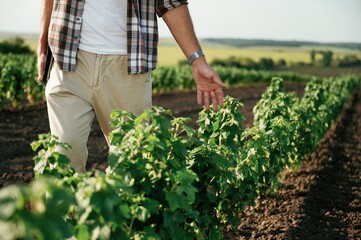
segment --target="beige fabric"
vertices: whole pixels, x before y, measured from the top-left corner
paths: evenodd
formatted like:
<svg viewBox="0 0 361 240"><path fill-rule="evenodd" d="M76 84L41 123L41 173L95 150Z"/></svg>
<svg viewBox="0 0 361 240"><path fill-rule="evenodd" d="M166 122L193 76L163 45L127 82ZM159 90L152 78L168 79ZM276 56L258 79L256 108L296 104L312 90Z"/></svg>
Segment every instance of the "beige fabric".
<svg viewBox="0 0 361 240"><path fill-rule="evenodd" d="M51 75L46 87L46 95L50 127L52 134L58 136L60 141L71 144L72 149L68 151L57 149L61 152L65 154L70 158L72 167L79 172L85 172L85 168L88 155L87 142L94 117L95 115L109 145L108 135L111 130L109 123L110 121L110 113L115 109L119 109L126 110L138 115L146 109L150 108L152 104L152 91L151 86L150 73L134 75L128 75L127 70L127 55L106 55L91 53L79 49L77 59L77 67L75 72L66 72L60 71L56 65L52 70Z"/></svg>

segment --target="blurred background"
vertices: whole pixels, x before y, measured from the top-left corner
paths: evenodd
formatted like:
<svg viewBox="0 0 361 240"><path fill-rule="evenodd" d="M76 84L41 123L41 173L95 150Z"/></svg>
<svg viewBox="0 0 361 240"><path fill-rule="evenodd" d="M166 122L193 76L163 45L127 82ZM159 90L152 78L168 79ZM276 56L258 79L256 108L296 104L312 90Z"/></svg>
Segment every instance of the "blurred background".
<svg viewBox="0 0 361 240"><path fill-rule="evenodd" d="M246 62L259 61L263 58L268 58L288 66L313 63L311 50L317 50L314 63L325 55L324 51L332 51L332 59L330 64L339 65L335 59L348 57L350 62L361 57L361 0L320 0L316 1L308 0L299 1L293 0L229 0L221 2L216 0L189 0L189 7L193 20L196 32L208 57L208 61L233 58L230 61ZM18 36L24 39L33 51L36 47L36 41L40 30L41 0L0 0L0 41ZM174 65L185 59L182 53L172 38L170 33L163 21L159 18L159 25L161 41L159 61L161 65Z"/></svg>

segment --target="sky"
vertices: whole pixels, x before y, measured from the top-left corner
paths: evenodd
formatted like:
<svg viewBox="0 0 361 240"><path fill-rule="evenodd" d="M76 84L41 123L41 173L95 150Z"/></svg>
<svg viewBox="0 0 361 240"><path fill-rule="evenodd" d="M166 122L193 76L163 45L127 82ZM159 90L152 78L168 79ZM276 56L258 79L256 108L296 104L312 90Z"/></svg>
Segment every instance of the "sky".
<svg viewBox="0 0 361 240"><path fill-rule="evenodd" d="M189 7L196 33L199 38L213 37L218 38L274 39L275 40L290 40L328 42L354 42L361 43L361 0L222 0L188 0ZM39 33L40 28L41 6L41 0L0 0L0 32L16 32ZM160 18L159 25L160 37L167 37L171 36L169 30Z"/></svg>

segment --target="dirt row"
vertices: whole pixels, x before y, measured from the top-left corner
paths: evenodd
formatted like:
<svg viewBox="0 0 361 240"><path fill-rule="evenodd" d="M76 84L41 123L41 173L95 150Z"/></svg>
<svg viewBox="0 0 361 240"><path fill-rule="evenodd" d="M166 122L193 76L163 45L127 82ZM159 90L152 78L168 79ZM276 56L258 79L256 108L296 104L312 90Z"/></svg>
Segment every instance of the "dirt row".
<svg viewBox="0 0 361 240"><path fill-rule="evenodd" d="M345 67L341 68L337 67L324 67L324 68L309 66L296 66L292 67L289 67L284 69L280 69L280 70L289 71L312 76L328 77L332 77L346 75L354 75L361 76L361 68L359 67Z"/></svg>
<svg viewBox="0 0 361 240"><path fill-rule="evenodd" d="M322 239L326 240L335 239L361 239L361 117L361 91L359 90L353 100L351 105L347 107L342 115L330 129L320 143L315 153L304 161L298 170L294 172L287 172L282 186L278 192L269 195L265 198L260 200L256 206L251 207L240 216L242 222L238 229L230 238L235 239Z"/></svg>
<svg viewBox="0 0 361 240"><path fill-rule="evenodd" d="M46 133L50 131L48 123L47 109L45 104L40 104L39 106L27 107L21 110L4 111L0 111L0 187L13 183L26 183L32 180L33 176L33 158L35 154L31 149L30 145L32 141L37 140L39 134ZM171 109L176 116L190 117L193 121L189 124L197 129L197 122L198 114L202 107L196 104L196 92L174 93L153 95L153 105ZM96 169L103 170L107 167L107 158L108 148L102 133L96 121L94 121L88 143L89 155L87 167L89 171ZM241 100L245 106L242 112L246 118L244 126L249 127L253 122L252 109L261 96L262 92L266 89L267 85L263 84L261 85L249 86L226 90L225 94L235 97ZM304 84L287 84L288 89L302 94Z"/></svg>

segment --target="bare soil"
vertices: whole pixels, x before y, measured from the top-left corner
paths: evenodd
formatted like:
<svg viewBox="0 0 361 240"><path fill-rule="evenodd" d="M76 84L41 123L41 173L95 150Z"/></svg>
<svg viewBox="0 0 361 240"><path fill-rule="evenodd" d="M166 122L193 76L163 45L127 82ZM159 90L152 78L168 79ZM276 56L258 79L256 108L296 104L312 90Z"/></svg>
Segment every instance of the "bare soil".
<svg viewBox="0 0 361 240"><path fill-rule="evenodd" d="M256 206L251 207L244 212L241 217L242 222L237 231L231 238L238 239L318 239L322 240L339 239L361 239L361 135L361 90L354 95L352 102L344 111L338 120L334 123L320 143L314 154L303 161L299 169L294 172L287 172L282 186L278 192L270 194L259 202Z"/></svg>

